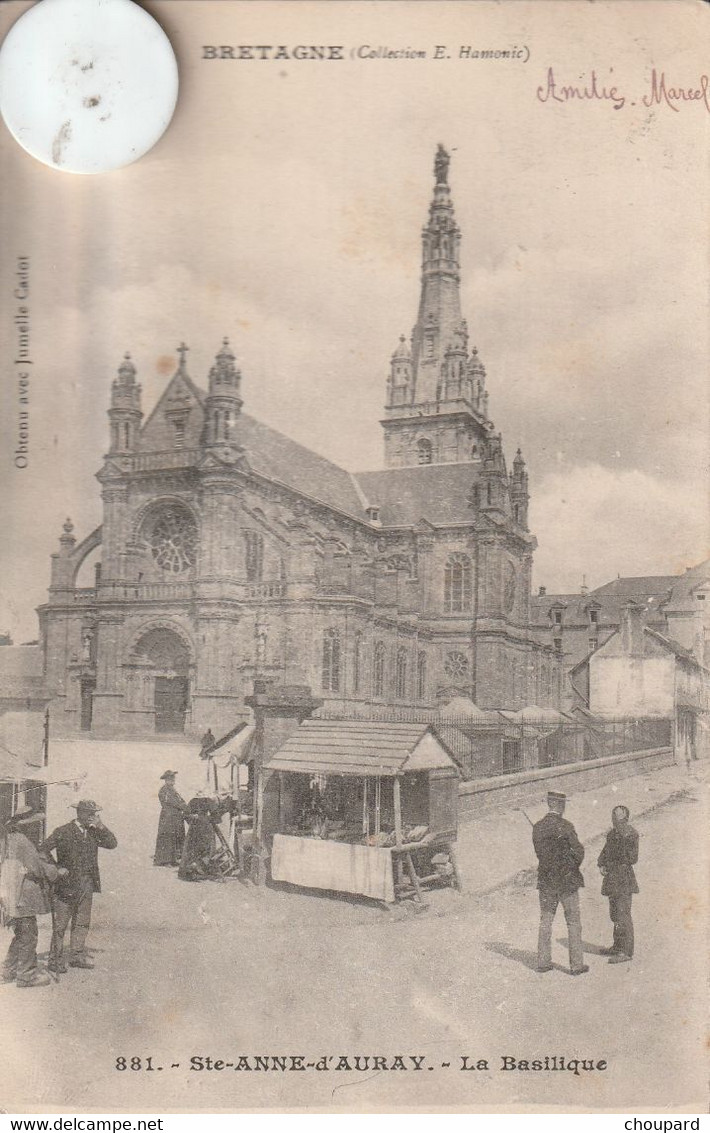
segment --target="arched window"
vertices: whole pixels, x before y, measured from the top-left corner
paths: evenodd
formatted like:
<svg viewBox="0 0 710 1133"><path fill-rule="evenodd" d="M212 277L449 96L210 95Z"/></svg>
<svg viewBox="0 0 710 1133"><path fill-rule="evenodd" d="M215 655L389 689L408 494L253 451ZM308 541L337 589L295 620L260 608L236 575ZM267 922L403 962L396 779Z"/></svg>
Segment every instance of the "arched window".
<svg viewBox="0 0 710 1133"><path fill-rule="evenodd" d="M427 692L426 687L426 661L427 663L426 653L422 651L418 653L417 660L417 698L421 700L426 699Z"/></svg>
<svg viewBox="0 0 710 1133"><path fill-rule="evenodd" d="M322 689L325 691L340 692L340 636L337 629L329 628L324 632L323 639L322 670Z"/></svg>
<svg viewBox="0 0 710 1133"><path fill-rule="evenodd" d="M263 574L263 537L258 532L252 531L244 531L245 549L245 559L246 577L248 582L256 582L261 581Z"/></svg>
<svg viewBox="0 0 710 1133"><path fill-rule="evenodd" d="M455 553L450 556L446 564L444 574L444 610L449 613L462 612L470 609L471 599L471 562L467 555L460 553Z"/></svg>
<svg viewBox="0 0 710 1133"><path fill-rule="evenodd" d="M385 644L381 641L377 641L374 648L373 671L373 695L376 697L383 697L385 690Z"/></svg>
<svg viewBox="0 0 710 1133"><path fill-rule="evenodd" d="M363 645L363 634L358 631L355 635L353 649L353 693L357 695L361 690L362 679Z"/></svg>
<svg viewBox="0 0 710 1133"><path fill-rule="evenodd" d="M432 464L432 444L430 440L422 438L417 443L417 456L419 464Z"/></svg>
<svg viewBox="0 0 710 1133"><path fill-rule="evenodd" d="M407 676L408 666L407 651L405 647L401 647L397 649L396 658L395 683L395 694L398 699L405 699L407 696Z"/></svg>

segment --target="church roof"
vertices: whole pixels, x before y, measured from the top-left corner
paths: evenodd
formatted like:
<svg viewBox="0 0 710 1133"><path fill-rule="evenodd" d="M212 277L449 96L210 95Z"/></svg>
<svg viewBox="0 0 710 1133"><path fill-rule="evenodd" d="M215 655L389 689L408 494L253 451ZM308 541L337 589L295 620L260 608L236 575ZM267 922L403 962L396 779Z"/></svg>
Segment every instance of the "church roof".
<svg viewBox="0 0 710 1133"><path fill-rule="evenodd" d="M410 526L424 518L435 524L471 523L475 518L469 499L471 488L477 477L477 466L470 462L423 465L357 473L356 478L371 505L379 506L382 526Z"/></svg>
<svg viewBox="0 0 710 1133"><path fill-rule="evenodd" d="M254 471L270 479L277 480L291 488L340 511L359 519L365 519L363 503L350 473L327 459L299 444L281 433L246 414L242 413L239 418L236 435L240 444L244 446L247 461Z"/></svg>

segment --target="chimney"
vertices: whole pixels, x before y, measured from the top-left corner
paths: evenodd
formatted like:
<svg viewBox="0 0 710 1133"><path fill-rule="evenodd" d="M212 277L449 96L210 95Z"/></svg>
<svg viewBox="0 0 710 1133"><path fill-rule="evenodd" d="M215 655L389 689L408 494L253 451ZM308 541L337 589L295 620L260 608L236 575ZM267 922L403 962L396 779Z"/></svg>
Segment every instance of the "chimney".
<svg viewBox="0 0 710 1133"><path fill-rule="evenodd" d="M546 591L546 586L541 585L540 587L539 585L538 596L542 597L546 596L547 590Z"/></svg>
<svg viewBox="0 0 710 1133"><path fill-rule="evenodd" d="M622 606L620 627L622 640L622 648L624 652L633 655L642 655L644 651L644 631L645 609L642 605L631 601Z"/></svg>

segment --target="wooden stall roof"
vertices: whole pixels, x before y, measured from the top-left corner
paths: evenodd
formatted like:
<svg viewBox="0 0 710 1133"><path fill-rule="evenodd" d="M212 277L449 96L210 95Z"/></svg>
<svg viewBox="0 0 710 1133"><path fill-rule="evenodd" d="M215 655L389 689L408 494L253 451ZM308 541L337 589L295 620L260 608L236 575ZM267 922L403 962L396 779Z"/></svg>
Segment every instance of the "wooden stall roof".
<svg viewBox="0 0 710 1133"><path fill-rule="evenodd" d="M445 769L459 773L448 749L431 725L423 723L408 723L346 720L342 721L310 719L304 721L278 752L265 763L265 770L309 774L336 774L354 776L396 776L401 773Z"/></svg>

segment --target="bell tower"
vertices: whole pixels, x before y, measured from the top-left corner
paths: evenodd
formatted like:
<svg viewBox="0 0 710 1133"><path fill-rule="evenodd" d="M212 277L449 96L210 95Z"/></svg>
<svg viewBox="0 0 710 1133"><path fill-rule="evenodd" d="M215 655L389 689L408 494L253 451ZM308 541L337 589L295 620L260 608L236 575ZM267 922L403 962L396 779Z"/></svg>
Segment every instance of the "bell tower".
<svg viewBox="0 0 710 1133"><path fill-rule="evenodd" d="M131 354L127 352L118 370L118 377L113 381L111 393L111 403L108 413L110 424L110 453L131 453L136 448L143 414L141 410L141 386L136 383L136 368L131 359Z"/></svg>
<svg viewBox="0 0 710 1133"><path fill-rule="evenodd" d="M235 356L230 347L229 340L225 337L209 374L209 387L208 396L205 402L205 412L203 442L204 446L237 446L236 435L236 424L243 402L240 393L241 373L236 367Z"/></svg>
<svg viewBox="0 0 710 1133"><path fill-rule="evenodd" d="M421 290L418 314L409 345L403 335L392 357L385 405L385 462L387 467L476 460L494 426L488 419L485 371L474 346L469 352L468 328L460 308L460 231L455 218L448 177L450 155L440 144L435 155L434 170L435 183L427 223L422 232Z"/></svg>

